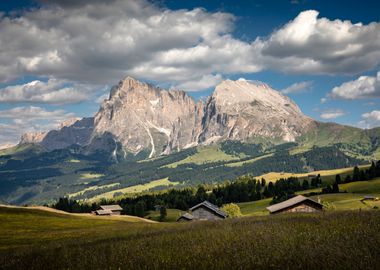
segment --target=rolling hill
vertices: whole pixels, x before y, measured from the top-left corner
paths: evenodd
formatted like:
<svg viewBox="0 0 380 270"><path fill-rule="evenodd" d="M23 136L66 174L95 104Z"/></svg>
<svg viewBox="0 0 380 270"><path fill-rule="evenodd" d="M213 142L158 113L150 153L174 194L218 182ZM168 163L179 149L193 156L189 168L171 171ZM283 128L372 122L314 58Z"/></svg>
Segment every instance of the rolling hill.
<svg viewBox="0 0 380 270"><path fill-rule="evenodd" d="M79 217L37 210L0 207L0 264L2 269L39 269L48 267L54 269L107 269L111 268L144 269L148 268L161 269L200 269L204 268L233 269L247 268L267 269L269 264L272 268L313 269L325 268L334 269L370 269L380 262L379 246L380 214L376 211L348 212L330 212L323 214L306 214L240 218L216 222L174 223L149 223Z"/></svg>

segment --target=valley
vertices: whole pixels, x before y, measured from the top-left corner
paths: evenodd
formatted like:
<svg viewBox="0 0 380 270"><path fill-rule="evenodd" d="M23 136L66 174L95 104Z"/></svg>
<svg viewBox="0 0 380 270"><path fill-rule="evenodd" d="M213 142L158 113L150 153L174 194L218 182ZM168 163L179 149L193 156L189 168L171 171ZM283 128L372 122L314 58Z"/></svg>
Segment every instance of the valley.
<svg viewBox="0 0 380 270"><path fill-rule="evenodd" d="M111 89L109 97L103 101L98 112L92 117L65 121L59 129L37 134L25 134L17 146L0 150L0 202L14 204L49 204L64 196L79 200L99 200L102 196L108 199L135 193L160 191L173 187L177 188L194 187L200 184L216 184L235 180L238 176L248 175L259 177L263 175L270 181L276 173L287 177L293 174L311 174L321 170L328 170L366 164L380 158L380 128L365 130L353 127L316 121L304 115L293 100L263 83L243 80L228 80L221 82L207 100L196 102L183 91L161 89L127 76Z"/></svg>

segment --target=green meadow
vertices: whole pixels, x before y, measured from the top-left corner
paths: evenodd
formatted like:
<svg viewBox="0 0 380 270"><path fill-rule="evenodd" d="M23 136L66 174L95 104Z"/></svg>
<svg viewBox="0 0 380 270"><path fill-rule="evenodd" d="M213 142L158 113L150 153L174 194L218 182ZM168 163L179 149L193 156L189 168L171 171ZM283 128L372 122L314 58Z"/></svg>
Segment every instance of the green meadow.
<svg viewBox="0 0 380 270"><path fill-rule="evenodd" d="M339 185L341 193L323 194L310 197L316 200L320 199L325 206L326 211L337 210L377 210L380 206L380 200L376 201L361 201L367 195L371 195L380 198L380 178L376 178L372 180L353 182ZM270 204L271 198L261 200L237 204L240 206L242 214L248 216L267 215L269 214L266 209ZM313 192L320 192L321 188L319 188L302 191L296 193L304 195Z"/></svg>
<svg viewBox="0 0 380 270"><path fill-rule="evenodd" d="M161 223L131 222L127 220L103 219L92 217L83 217L26 209L0 208L0 264L2 269L376 269L380 262L380 233L380 212L374 211L339 211L311 214L263 216L231 219L217 222Z"/></svg>

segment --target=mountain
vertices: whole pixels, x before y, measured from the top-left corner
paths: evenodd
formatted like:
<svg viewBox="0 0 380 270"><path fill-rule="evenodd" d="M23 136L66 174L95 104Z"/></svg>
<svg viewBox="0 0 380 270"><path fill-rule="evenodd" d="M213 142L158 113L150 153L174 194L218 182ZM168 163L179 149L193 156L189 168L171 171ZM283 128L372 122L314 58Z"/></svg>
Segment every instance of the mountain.
<svg viewBox="0 0 380 270"><path fill-rule="evenodd" d="M87 118L47 133L24 135L20 143L37 143L49 150L60 149L74 145L85 146L84 153L91 154L99 151L111 153L116 160L120 154L124 159L128 154L146 153L149 158L178 151L199 145L207 145L228 140L236 140L246 142L260 138L285 142L295 141L301 135L315 127L315 121L304 115L295 103L289 98L274 90L264 83L255 83L240 79L236 81L226 80L219 84L212 95L204 102L196 102L183 91L177 90L164 90L139 81L128 76L112 89L109 98L103 102L97 114L92 118Z"/></svg>
<svg viewBox="0 0 380 270"><path fill-rule="evenodd" d="M94 118L90 117L90 118L77 119L71 120L68 122L62 123L60 129L47 132L43 139L41 140L40 145L49 151L53 150L66 148L74 145L83 146L87 145L90 141L93 132L94 126Z"/></svg>
<svg viewBox="0 0 380 270"><path fill-rule="evenodd" d="M41 142L44 138L46 136L47 132L27 132L29 133L24 133L21 137L19 144L29 144L29 143L33 144L37 144L41 143Z"/></svg>
<svg viewBox="0 0 380 270"><path fill-rule="evenodd" d="M121 144L125 156L127 152L135 154L145 150L149 153L149 157L166 154L196 145L200 128L200 124L203 116L202 103L196 104L184 91L172 90L166 91L138 81L130 77L127 77L111 90L109 99L104 101L94 119L94 132L92 135L92 142L111 135L115 141Z"/></svg>
<svg viewBox="0 0 380 270"><path fill-rule="evenodd" d="M241 79L235 81L227 80L217 85L214 92L207 101L205 107L205 116L202 122L202 131L198 142L211 142L227 140L249 141L250 139L261 138L279 139L285 142L295 141L295 139L312 128L314 123L312 119L304 115L296 104L289 98L274 90L264 83L254 83Z"/></svg>
<svg viewBox="0 0 380 270"><path fill-rule="evenodd" d="M34 203L41 204L51 202L63 196L79 199L98 198L104 196L112 198L130 190L141 190L148 182L151 190L162 190L172 186L183 187L207 183L213 184L235 179L239 176L247 174L258 176L271 172L284 172L301 173L347 167L368 163L371 159L380 159L380 128L367 130L333 123L321 123L304 115L294 101L263 83L243 80L221 82L207 100L196 102L183 91L161 89L135 79L127 77L111 89L109 97L101 105L95 116L81 119L72 119L55 130L42 133L24 135L18 146L0 150L0 201L16 204Z"/></svg>

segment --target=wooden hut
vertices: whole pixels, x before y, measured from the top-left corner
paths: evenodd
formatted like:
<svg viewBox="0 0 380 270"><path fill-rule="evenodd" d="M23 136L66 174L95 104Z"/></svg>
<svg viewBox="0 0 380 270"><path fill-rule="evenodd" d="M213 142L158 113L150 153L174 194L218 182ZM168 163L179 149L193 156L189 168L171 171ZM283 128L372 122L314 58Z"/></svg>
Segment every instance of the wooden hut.
<svg viewBox="0 0 380 270"><path fill-rule="evenodd" d="M320 211L323 209L323 205L307 197L300 195L299 195L280 203L267 207L267 210L272 214L287 212L315 212Z"/></svg>
<svg viewBox="0 0 380 270"><path fill-rule="evenodd" d="M177 220L178 222L183 221L204 220L219 220L224 219L228 216L227 215L224 211L220 210L217 206L207 201L198 204L189 209L192 213L186 213L180 216Z"/></svg>
<svg viewBox="0 0 380 270"><path fill-rule="evenodd" d="M95 214L98 215L119 215L121 214L122 208L118 205L101 205L99 210L95 211Z"/></svg>
<svg viewBox="0 0 380 270"><path fill-rule="evenodd" d="M196 205L191 208L190 209L194 218L194 219L201 220L217 220L224 219L228 216L227 215L224 211L220 210L217 206L207 201L202 202Z"/></svg>
<svg viewBox="0 0 380 270"><path fill-rule="evenodd" d="M192 221L194 218L194 216L189 213L186 213L182 215L177 219L177 222L181 222Z"/></svg>

